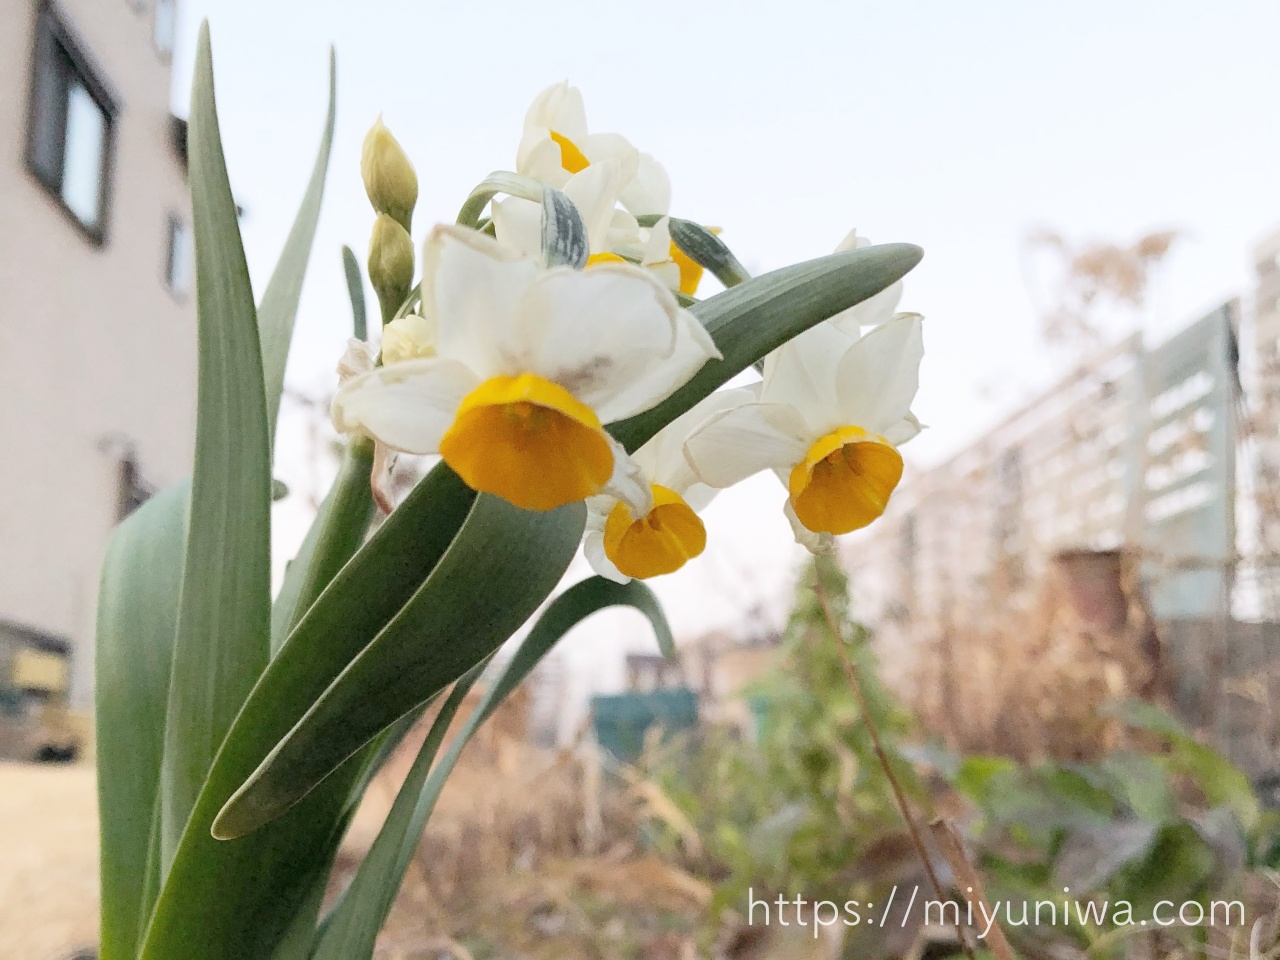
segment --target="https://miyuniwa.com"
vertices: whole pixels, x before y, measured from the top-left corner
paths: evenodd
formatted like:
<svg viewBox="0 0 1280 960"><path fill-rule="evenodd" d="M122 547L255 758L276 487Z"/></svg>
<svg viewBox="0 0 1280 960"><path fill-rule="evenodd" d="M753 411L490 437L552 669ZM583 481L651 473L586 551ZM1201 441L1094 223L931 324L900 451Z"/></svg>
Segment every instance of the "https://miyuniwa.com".
<svg viewBox="0 0 1280 960"><path fill-rule="evenodd" d="M1128 900L1074 899L1066 887L1058 900L997 900L977 903L921 898L918 886L900 889L896 884L882 902L815 900L798 895L789 899L781 894L771 901L755 897L753 889L748 890L747 924L810 927L816 939L825 929L842 926L906 927L914 915L925 923L958 926L962 923L984 940L997 924L1007 927L1074 925L1144 928L1245 926L1245 907L1241 900L1185 901L1160 900L1143 914Z"/></svg>

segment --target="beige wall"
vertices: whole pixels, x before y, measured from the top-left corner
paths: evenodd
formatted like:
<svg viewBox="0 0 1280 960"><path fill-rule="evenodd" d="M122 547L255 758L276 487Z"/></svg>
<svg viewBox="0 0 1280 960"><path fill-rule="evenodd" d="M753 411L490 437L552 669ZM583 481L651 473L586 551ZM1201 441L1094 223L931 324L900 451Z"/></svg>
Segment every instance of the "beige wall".
<svg viewBox="0 0 1280 960"><path fill-rule="evenodd" d="M74 703L85 707L91 698L93 626L98 573L105 542L116 519L120 456L127 445L134 448L144 479L161 488L189 472L194 422L195 366L194 307L190 297L175 299L163 284L169 212L189 221L189 203L183 172L169 141L170 66L154 49L150 0L62 0L58 7L119 98L106 245L94 246L24 166L35 0L0 0L0 391L0 618L70 638L75 648L72 683Z"/></svg>

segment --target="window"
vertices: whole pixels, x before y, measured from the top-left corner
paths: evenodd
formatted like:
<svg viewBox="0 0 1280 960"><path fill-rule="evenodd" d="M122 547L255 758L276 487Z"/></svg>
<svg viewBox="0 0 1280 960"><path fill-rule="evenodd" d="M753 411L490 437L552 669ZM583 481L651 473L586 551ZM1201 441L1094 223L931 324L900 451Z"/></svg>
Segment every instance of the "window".
<svg viewBox="0 0 1280 960"><path fill-rule="evenodd" d="M168 219L166 239L165 282L169 290L176 296L184 296L190 292L192 284L194 261L193 239L190 227L185 221L176 215L171 214Z"/></svg>
<svg viewBox="0 0 1280 960"><path fill-rule="evenodd" d="M95 241L101 244L105 238L114 132L115 103L98 74L91 66L49 4L39 8L33 63L32 91L27 156L28 168Z"/></svg>
<svg viewBox="0 0 1280 960"><path fill-rule="evenodd" d="M157 51L165 58L170 57L174 49L176 30L176 0L156 0L154 18L154 41Z"/></svg>

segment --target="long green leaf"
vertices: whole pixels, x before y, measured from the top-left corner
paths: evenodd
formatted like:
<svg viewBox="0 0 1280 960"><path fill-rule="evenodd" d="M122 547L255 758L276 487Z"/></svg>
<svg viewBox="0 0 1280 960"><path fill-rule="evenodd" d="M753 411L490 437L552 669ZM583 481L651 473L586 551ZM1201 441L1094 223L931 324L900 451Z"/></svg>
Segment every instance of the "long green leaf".
<svg viewBox="0 0 1280 960"><path fill-rule="evenodd" d="M357 259L350 247L343 245L342 250L342 260L353 317L353 335L356 339L363 340L367 339L367 313L361 269Z"/></svg>
<svg viewBox="0 0 1280 960"><path fill-rule="evenodd" d="M198 332L198 390L196 444L187 545L167 713L162 795L161 848L163 865L170 863L217 749L268 658L270 622L269 542L271 475L262 363L252 291L240 236L237 212L223 157L214 96L211 52L207 24L201 28L191 104L189 154L195 247Z"/></svg>
<svg viewBox="0 0 1280 960"><path fill-rule="evenodd" d="M663 649L673 646L670 628L655 594L639 580L621 584L597 576L575 584L550 603L511 660L507 663L456 736L439 764L432 767L444 731L437 738L437 728L449 726L437 720L412 767L375 842L343 896L327 917L312 960L356 960L372 956L377 934L385 922L423 832L446 781L470 739L496 709L570 630L594 613L613 605L633 606L648 617ZM465 680L475 680L473 671Z"/></svg>
<svg viewBox="0 0 1280 960"><path fill-rule="evenodd" d="M781 269L744 282L690 307L712 336L724 359L709 361L684 387L653 409L613 425L608 429L630 452L636 449L662 428L733 377L787 341L825 319L880 292L910 271L924 256L920 248L907 244L887 244L838 253Z"/></svg>
<svg viewBox="0 0 1280 960"><path fill-rule="evenodd" d="M490 655L518 629L551 592L575 554L585 524L585 509L580 502L545 513L526 512L492 495L481 495L450 549L411 601L346 669L272 752L221 812L214 826L216 836L231 838L245 835L280 815L382 729Z"/></svg>
<svg viewBox="0 0 1280 960"><path fill-rule="evenodd" d="M369 478L372 462L372 445L366 439L358 438L350 443L344 454L337 476L296 556L290 564L272 610L271 640L272 653L277 652L292 628L363 542L374 510Z"/></svg>
<svg viewBox="0 0 1280 960"><path fill-rule="evenodd" d="M144 960L221 960L227 956L255 960L270 956L291 933L281 922L309 908L309 898L327 870L352 807L349 798L377 751L377 744L351 760L280 820L242 840L224 842L213 839L210 825L224 803L355 656L409 600L446 551L475 501L475 494L441 463L415 489L344 568L301 619L254 688L218 754L183 839L150 927Z"/></svg>
<svg viewBox="0 0 1280 960"><path fill-rule="evenodd" d="M136 956L144 917L150 911L155 890L148 895L148 860L164 743L164 731L186 535L189 485L184 482L153 497L115 530L107 549L100 586L96 646L96 709L100 835L101 916L100 951L101 960L124 960Z"/></svg>
<svg viewBox="0 0 1280 960"><path fill-rule="evenodd" d="M264 389L269 420L269 436L274 438L278 416L288 354L305 275L319 218L332 144L336 110L336 55L330 47L329 96L326 122L311 177L292 227L258 309L258 319L264 377Z"/></svg>

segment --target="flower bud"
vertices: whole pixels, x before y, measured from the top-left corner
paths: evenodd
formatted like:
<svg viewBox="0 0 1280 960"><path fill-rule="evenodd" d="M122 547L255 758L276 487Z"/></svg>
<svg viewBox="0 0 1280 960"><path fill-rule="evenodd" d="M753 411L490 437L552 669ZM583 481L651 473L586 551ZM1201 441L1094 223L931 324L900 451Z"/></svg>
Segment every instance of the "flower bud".
<svg viewBox="0 0 1280 960"><path fill-rule="evenodd" d="M382 360L384 365L388 365L415 359L428 358L436 355L436 337L434 324L428 319L416 314L409 314L392 321L384 327L381 345Z"/></svg>
<svg viewBox="0 0 1280 960"><path fill-rule="evenodd" d="M379 298L385 323L389 321L407 297L413 282L414 266L414 248L409 234L401 224L387 214L381 212L376 218L370 243L368 270L371 283Z"/></svg>
<svg viewBox="0 0 1280 960"><path fill-rule="evenodd" d="M414 168L401 146L379 117L364 139L361 161L361 174L367 194L376 212L391 216L407 231L411 229L411 219L418 195L418 183Z"/></svg>

